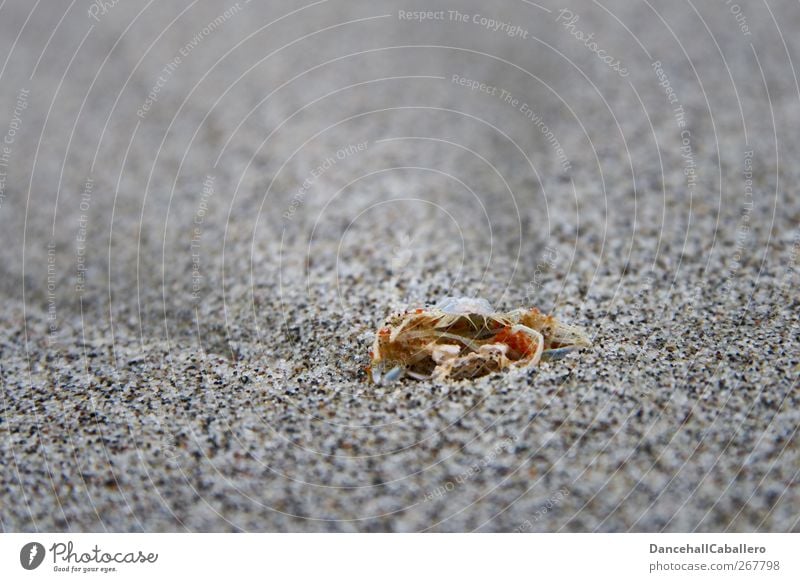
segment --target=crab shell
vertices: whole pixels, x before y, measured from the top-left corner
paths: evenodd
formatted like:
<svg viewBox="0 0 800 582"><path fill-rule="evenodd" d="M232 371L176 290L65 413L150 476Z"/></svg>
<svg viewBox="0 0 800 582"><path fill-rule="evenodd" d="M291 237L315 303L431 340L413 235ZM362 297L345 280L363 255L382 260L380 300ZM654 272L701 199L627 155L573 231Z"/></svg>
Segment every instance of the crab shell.
<svg viewBox="0 0 800 582"><path fill-rule="evenodd" d="M371 352L370 374L375 383L391 382L405 376L420 379L456 380L479 377L494 372L537 365L542 360L558 358L575 349L591 345L589 338L580 328L563 324L550 315L544 315L537 308L519 309L508 312L495 312L484 298L445 298L432 308L408 310L391 315L377 333Z"/></svg>

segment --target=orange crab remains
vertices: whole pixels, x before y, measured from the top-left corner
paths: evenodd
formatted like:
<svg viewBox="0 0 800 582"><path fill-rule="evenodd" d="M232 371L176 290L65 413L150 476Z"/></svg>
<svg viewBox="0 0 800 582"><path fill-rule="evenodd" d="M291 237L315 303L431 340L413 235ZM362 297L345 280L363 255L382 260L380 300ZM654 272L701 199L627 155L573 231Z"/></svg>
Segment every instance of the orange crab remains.
<svg viewBox="0 0 800 582"><path fill-rule="evenodd" d="M371 352L370 375L377 384L392 382L406 376L416 379L459 380L478 377L495 372L537 365L540 361L558 358L573 350L592 345L589 338L581 328L564 324L551 316L543 314L536 308L515 310L508 312L495 312L486 300L478 298L458 298L446 297L432 308L408 310L391 315L377 333Z"/></svg>

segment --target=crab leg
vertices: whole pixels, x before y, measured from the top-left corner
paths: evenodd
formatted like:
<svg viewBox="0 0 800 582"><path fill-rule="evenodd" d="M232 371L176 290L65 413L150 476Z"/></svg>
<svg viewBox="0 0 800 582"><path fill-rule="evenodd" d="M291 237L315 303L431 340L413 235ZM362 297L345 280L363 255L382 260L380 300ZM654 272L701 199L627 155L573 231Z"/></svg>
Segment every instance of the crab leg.
<svg viewBox="0 0 800 582"><path fill-rule="evenodd" d="M536 349L528 365L537 365L541 358L544 346L544 338L541 333L531 328L521 324L516 324L511 329L512 333L523 332L536 340Z"/></svg>

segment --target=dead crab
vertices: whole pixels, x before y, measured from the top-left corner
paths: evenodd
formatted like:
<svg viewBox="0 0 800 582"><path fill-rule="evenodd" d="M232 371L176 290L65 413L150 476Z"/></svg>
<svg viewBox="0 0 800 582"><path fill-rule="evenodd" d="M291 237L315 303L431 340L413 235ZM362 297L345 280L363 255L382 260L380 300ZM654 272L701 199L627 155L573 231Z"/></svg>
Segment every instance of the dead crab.
<svg viewBox="0 0 800 582"><path fill-rule="evenodd" d="M515 310L508 312L495 312L486 299L446 297L433 307L408 310L391 315L377 333L370 355L371 361L369 369L373 381L378 384L392 382L406 376L416 379L456 380L479 377L494 372L537 365L540 361L562 357L570 351L591 345L589 338L581 328L561 323L552 316L543 314L536 308Z"/></svg>

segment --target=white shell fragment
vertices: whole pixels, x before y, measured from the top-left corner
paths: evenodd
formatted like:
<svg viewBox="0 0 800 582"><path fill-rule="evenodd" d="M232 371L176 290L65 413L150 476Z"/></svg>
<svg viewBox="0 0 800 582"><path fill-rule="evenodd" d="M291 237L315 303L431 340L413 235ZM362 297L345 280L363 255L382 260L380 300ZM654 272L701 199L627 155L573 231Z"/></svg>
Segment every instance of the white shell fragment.
<svg viewBox="0 0 800 582"><path fill-rule="evenodd" d="M486 299L482 298L450 297L443 297L436 305L434 309L438 309L448 314L468 314L472 313L482 315L491 315L494 311L491 305Z"/></svg>

